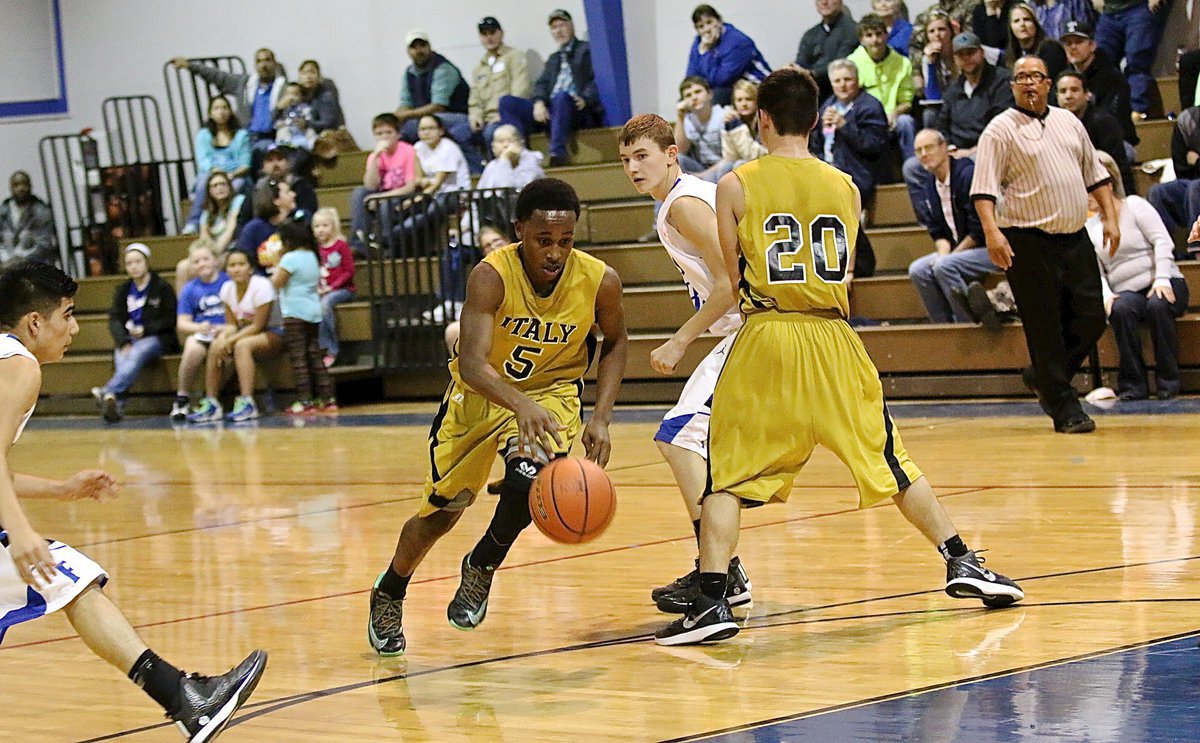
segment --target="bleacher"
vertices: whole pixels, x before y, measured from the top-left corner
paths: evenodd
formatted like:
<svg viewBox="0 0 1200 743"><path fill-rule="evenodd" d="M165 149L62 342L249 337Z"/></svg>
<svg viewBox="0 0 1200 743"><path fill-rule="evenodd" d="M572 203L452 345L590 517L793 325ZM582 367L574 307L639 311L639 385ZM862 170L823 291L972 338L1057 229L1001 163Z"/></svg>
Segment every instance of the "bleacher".
<svg viewBox="0 0 1200 743"><path fill-rule="evenodd" d="M994 333L977 326L928 324L922 305L906 274L908 263L931 250L926 232L917 225L903 184L881 186L867 229L878 258L876 277L854 280L851 299L854 314L881 323L860 328L860 335L884 379L885 389L894 398L954 398L1027 395L1017 372L1029 362L1021 327L1013 323ZM574 185L584 204L577 234L577 246L609 262L623 278L631 346L622 402L673 403L692 368L716 341L705 336L694 344L674 375L664 378L649 367L649 354L693 313L676 269L659 244L635 242L652 225L652 202L634 191L618 162L615 128L578 132L571 146L572 165L547 172ZM114 288L124 277L83 278L76 303L81 329L64 362L46 367L42 394L50 396L41 409L56 412L90 412L89 389L110 375L112 341L107 332L106 313ZM372 375L370 347L372 331L368 303L362 299L338 307L340 333L349 355L362 361L334 372L341 384ZM164 413L175 385L178 356L170 356L145 370L132 391L129 412ZM350 192L360 181L367 152L343 154L335 165L317 174L319 203L335 207L346 217ZM1179 320L1184 391L1200 391L1200 312ZM444 373L382 380L386 396L436 398L446 380ZM1162 119L1139 123L1141 161L1168 157L1173 121ZM188 237L143 238L153 249L152 268L168 274L186 253ZM1118 355L1110 332L1100 344L1100 359L1105 370L1115 369ZM1196 299L1200 303L1200 263L1180 264ZM287 364L280 364L259 386L289 387ZM1166 99L1175 99L1176 80L1163 78L1159 83ZM549 146L544 136L535 136L529 145L544 152ZM1139 191L1144 195L1151 181L1140 175Z"/></svg>

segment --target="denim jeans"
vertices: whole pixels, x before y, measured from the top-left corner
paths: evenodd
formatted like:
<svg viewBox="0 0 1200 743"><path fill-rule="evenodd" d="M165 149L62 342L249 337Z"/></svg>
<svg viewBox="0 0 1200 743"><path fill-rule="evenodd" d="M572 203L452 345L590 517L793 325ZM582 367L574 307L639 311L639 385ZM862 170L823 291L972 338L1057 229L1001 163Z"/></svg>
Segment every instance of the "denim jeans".
<svg viewBox="0 0 1200 743"><path fill-rule="evenodd" d="M1095 28L1095 40L1097 45L1114 64L1120 65L1121 58L1125 59L1124 73L1130 85L1132 111L1146 113L1150 107L1150 88L1155 85L1152 69L1170 6L1162 8L1157 12L1151 12L1146 1L1142 0L1134 6L1113 14L1101 14Z"/></svg>
<svg viewBox="0 0 1200 743"><path fill-rule="evenodd" d="M134 341L127 352L123 353L120 348L114 350L113 357L115 369L113 376L102 388L104 393L122 396L133 386L141 369L147 364L161 357L164 352L160 336L150 336Z"/></svg>
<svg viewBox="0 0 1200 743"><path fill-rule="evenodd" d="M471 128L468 115L464 113L446 112L435 114L446 129L446 133L454 142L458 144L464 155L472 175L478 175L482 173L483 166L481 154L476 143L475 134ZM419 119L410 119L403 124L400 137L407 142L414 143L418 141Z"/></svg>
<svg viewBox="0 0 1200 743"><path fill-rule="evenodd" d="M917 259L909 266L908 273L922 300L931 321L937 323L974 323L966 302L967 284L992 273L997 273L1002 270L992 262L985 247L981 247L943 255L935 252Z"/></svg>
<svg viewBox="0 0 1200 743"><path fill-rule="evenodd" d="M378 191L361 186L360 185L352 191L349 203L350 208L351 232L349 236L348 243L357 254L366 255L366 246L359 237L360 232L364 234L371 234L370 215L365 204L365 199Z"/></svg>
<svg viewBox="0 0 1200 743"><path fill-rule="evenodd" d="M576 109L574 99L566 92L553 96L548 105L550 116L548 126L550 137L550 157L558 159L567 159L567 144L574 129L598 127L603 123L599 112L591 108ZM534 104L532 100L511 96L503 96L499 102L499 111L502 123L515 125L526 140L533 131L545 130L548 125L535 122L533 115Z"/></svg>
<svg viewBox="0 0 1200 743"><path fill-rule="evenodd" d="M1200 215L1200 179L1183 179L1154 185L1149 191L1147 199L1159 214L1168 230L1179 228L1188 229Z"/></svg>
<svg viewBox="0 0 1200 743"><path fill-rule="evenodd" d="M322 313L322 319L319 326L318 339L318 345L332 356L337 356L340 349L337 330L335 309L337 305L354 299L355 293L347 289L334 289L321 297L320 302Z"/></svg>
<svg viewBox="0 0 1200 743"><path fill-rule="evenodd" d="M895 135L904 160L915 156L914 144L915 136L917 129L915 119L910 114L902 114L896 118L894 129Z"/></svg>

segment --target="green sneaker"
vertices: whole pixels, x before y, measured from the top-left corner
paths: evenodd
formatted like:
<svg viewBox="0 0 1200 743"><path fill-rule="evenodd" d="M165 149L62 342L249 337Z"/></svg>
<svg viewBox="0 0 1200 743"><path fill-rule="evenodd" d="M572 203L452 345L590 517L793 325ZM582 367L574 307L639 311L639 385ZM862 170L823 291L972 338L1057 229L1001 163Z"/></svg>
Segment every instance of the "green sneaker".
<svg viewBox="0 0 1200 743"><path fill-rule="evenodd" d="M243 397L239 396L235 401L233 409L225 418L229 423L238 423L253 420L259 418L259 412L254 400L252 397Z"/></svg>

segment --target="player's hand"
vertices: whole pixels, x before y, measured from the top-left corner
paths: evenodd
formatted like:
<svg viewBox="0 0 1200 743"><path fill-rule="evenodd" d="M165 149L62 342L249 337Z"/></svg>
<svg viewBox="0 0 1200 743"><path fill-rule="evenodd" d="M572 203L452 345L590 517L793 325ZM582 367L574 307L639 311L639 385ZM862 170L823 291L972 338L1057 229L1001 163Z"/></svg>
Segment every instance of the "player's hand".
<svg viewBox="0 0 1200 743"><path fill-rule="evenodd" d="M534 102L533 113L534 120L540 123L548 123L549 119L549 111L545 103L541 101Z"/></svg>
<svg viewBox="0 0 1200 743"><path fill-rule="evenodd" d="M533 453L538 445L549 455L564 447L559 432L563 427L545 408L526 398L515 410L519 432L519 444Z"/></svg>
<svg viewBox="0 0 1200 743"><path fill-rule="evenodd" d="M1012 265L1013 252L1008 240L999 230L986 236L986 243L989 256L993 263L1004 270L1009 269Z"/></svg>
<svg viewBox="0 0 1200 743"><path fill-rule="evenodd" d="M672 338L651 352L650 361L652 368L660 374L673 374L686 350L686 346L677 342Z"/></svg>
<svg viewBox="0 0 1200 743"><path fill-rule="evenodd" d="M105 501L116 497L120 486L112 475L102 470L94 469L79 471L66 481L64 491L59 499L65 501L73 501L87 499L98 501Z"/></svg>
<svg viewBox="0 0 1200 743"><path fill-rule="evenodd" d="M8 551L23 581L34 588L48 587L54 579L56 572L56 563L50 552L48 542L29 526L8 529L9 544Z"/></svg>
<svg viewBox="0 0 1200 743"><path fill-rule="evenodd" d="M1176 297L1172 287L1169 285L1159 285L1151 288L1147 295L1150 299L1157 297L1162 299L1169 303L1174 304L1176 300Z"/></svg>
<svg viewBox="0 0 1200 743"><path fill-rule="evenodd" d="M1119 247L1121 238L1119 226L1116 219L1103 220L1103 243L1107 246L1110 257L1114 256Z"/></svg>
<svg viewBox="0 0 1200 743"><path fill-rule="evenodd" d="M585 449L586 457L602 467L607 465L611 452L611 441L608 424L592 416L582 432L581 441Z"/></svg>

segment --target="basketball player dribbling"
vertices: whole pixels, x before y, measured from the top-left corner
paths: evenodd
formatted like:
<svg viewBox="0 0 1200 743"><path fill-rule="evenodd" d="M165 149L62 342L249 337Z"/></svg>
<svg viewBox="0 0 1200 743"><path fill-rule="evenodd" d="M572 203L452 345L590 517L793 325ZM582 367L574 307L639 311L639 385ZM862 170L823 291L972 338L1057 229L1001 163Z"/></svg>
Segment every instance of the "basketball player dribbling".
<svg viewBox="0 0 1200 743"><path fill-rule="evenodd" d="M656 224L659 239L682 276L690 300L696 311L666 342L651 353L651 365L658 373L673 374L689 345L705 331L724 337L692 372L676 405L666 414L654 438L659 449L670 466L681 493L698 542L700 534L700 506L707 474L707 447L710 401L720 367L742 321L721 253L715 211L716 185L681 171L672 125L660 116L649 114L632 117L619 134L620 160L635 189L661 202ZM684 613L699 593L698 568L669 584L653 589L650 595L661 612ZM726 598L732 607L751 603L751 582L736 555L728 562Z"/></svg>
<svg viewBox="0 0 1200 743"><path fill-rule="evenodd" d="M655 633L658 644L679 645L726 639L739 632L725 597L728 564L738 540L741 506L787 499L794 479L819 443L832 450L850 469L858 486L861 509L891 497L904 516L940 551L946 565L946 592L956 598L979 598L989 607L1007 606L1025 596L1015 582L981 566L982 559L967 548L924 476L907 455L883 398L881 381L858 336L849 326L848 269L852 264L861 197L848 176L808 154L808 135L817 120L817 85L809 73L785 68L769 75L758 90L760 134L770 154L741 166L718 183L716 211L719 237L728 275L735 278L746 320L731 347L714 389L709 439L709 467L701 519L699 594L681 618Z"/></svg>
<svg viewBox="0 0 1200 743"><path fill-rule="evenodd" d="M9 472L7 452L15 444L32 414L41 386L41 365L60 361L79 328L73 312L76 283L55 266L24 260L0 269L0 380L0 441L4 441L4 456L0 458L0 641L8 627L61 609L90 650L125 674L148 694L173 719L189 741L210 741L217 737L253 691L266 666L267 654L258 649L225 675L209 677L183 673L151 651L102 589L109 577L97 563L64 543L44 539L30 526L18 499L103 500L116 494L117 485L111 476L99 470L85 470L62 482Z"/></svg>
<svg viewBox="0 0 1200 743"><path fill-rule="evenodd" d="M580 206L576 192L562 180L543 178L526 185L514 207L518 242L493 252L471 271L461 318L461 335L450 364L452 379L430 430L429 471L422 506L403 526L391 563L377 579L371 593L368 639L379 656L395 656L404 653L403 603L411 576L434 543L451 529L485 486L494 458L499 452L506 465L496 510L485 534L461 562L461 583L446 612L453 627L471 631L485 619L494 574L520 533L530 524L529 491L538 471L553 458L567 455L579 431L588 458L604 466L611 450L608 427L625 365L627 346L620 280L615 271L600 260L572 248ZM604 335L597 369L596 400L586 427L581 419L583 380L596 339L588 333L595 322Z"/></svg>

